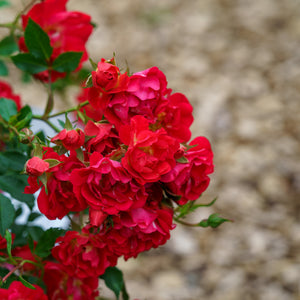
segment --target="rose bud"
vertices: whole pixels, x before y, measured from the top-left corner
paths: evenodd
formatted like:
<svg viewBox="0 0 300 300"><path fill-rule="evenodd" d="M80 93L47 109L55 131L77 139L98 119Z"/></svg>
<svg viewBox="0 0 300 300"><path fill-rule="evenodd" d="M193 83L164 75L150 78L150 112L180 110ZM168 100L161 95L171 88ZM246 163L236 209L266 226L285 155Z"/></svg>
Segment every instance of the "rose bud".
<svg viewBox="0 0 300 300"><path fill-rule="evenodd" d="M75 129L69 130L64 129L51 139L51 142L60 145L62 144L66 149L70 150L74 150L81 147L84 143L85 139L85 136L83 131L79 129Z"/></svg>
<svg viewBox="0 0 300 300"><path fill-rule="evenodd" d="M33 157L27 161L26 166L26 173L31 176L40 176L49 169L49 163L40 158L36 156Z"/></svg>
<svg viewBox="0 0 300 300"><path fill-rule="evenodd" d="M118 67L112 64L107 62L102 58L100 62L98 64L96 71L93 71L92 74L93 86L97 88L108 90L109 90L113 88L117 85L118 79L120 72Z"/></svg>
<svg viewBox="0 0 300 300"><path fill-rule="evenodd" d="M126 90L128 83L128 77L127 73L121 74L119 69L114 63L114 59L106 61L103 57L99 63L98 63L96 71L91 71L92 77L93 87L99 89L103 92L108 93L114 93Z"/></svg>

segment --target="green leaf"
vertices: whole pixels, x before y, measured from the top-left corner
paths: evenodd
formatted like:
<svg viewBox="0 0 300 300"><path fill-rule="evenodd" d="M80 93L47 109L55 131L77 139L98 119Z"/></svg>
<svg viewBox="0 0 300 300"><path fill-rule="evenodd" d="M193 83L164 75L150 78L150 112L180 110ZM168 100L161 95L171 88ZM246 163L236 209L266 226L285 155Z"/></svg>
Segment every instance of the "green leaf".
<svg viewBox="0 0 300 300"><path fill-rule="evenodd" d="M70 72L75 70L78 66L83 53L84 52L65 52L58 56L54 61L52 65L53 70L60 72Z"/></svg>
<svg viewBox="0 0 300 300"><path fill-rule="evenodd" d="M177 162L179 163L183 163L184 164L189 163L189 160L184 156L181 157L176 159Z"/></svg>
<svg viewBox="0 0 300 300"><path fill-rule="evenodd" d="M64 128L69 131L69 130L73 130L74 129L72 124L67 115L67 112L65 115L65 121L66 119L65 123L65 127Z"/></svg>
<svg viewBox="0 0 300 300"><path fill-rule="evenodd" d="M15 120L12 120L15 122L9 122L12 124L19 130L29 126L32 119L32 111L30 107L30 106L27 105L21 108L21 109L16 116Z"/></svg>
<svg viewBox="0 0 300 300"><path fill-rule="evenodd" d="M108 267L103 275L99 276L105 281L106 286L113 291L116 296L116 299L119 299L119 296L122 291L123 300L129 300L129 298L128 294L126 290L125 284L121 270L120 270L116 267Z"/></svg>
<svg viewBox="0 0 300 300"><path fill-rule="evenodd" d="M10 199L1 194L0 195L0 235L4 236L7 229L9 229L13 222L14 222L15 216L15 210L13 205L12 204Z"/></svg>
<svg viewBox="0 0 300 300"><path fill-rule="evenodd" d="M1 7L10 6L10 2L6 0L0 0L0 9Z"/></svg>
<svg viewBox="0 0 300 300"><path fill-rule="evenodd" d="M28 226L26 230L30 236L34 239L32 240L38 241L43 234L44 234L44 230L41 227L37 226Z"/></svg>
<svg viewBox="0 0 300 300"><path fill-rule="evenodd" d="M35 249L35 254L39 256L40 257L44 258L50 255L53 247L57 238L65 233L66 232L62 229L58 228L51 228L46 231L43 234L40 238L37 245Z"/></svg>
<svg viewBox="0 0 300 300"><path fill-rule="evenodd" d="M17 110L16 103L12 100L5 98L0 98L0 115L4 120L8 122L11 116L17 114Z"/></svg>
<svg viewBox="0 0 300 300"><path fill-rule="evenodd" d="M5 234L5 238L7 242L7 252L9 257L12 258L11 252L12 244L12 236L10 232L11 231L6 230Z"/></svg>
<svg viewBox="0 0 300 300"><path fill-rule="evenodd" d="M98 66L96 62L95 62L90 58L89 59L90 63L94 71L95 70L99 67Z"/></svg>
<svg viewBox="0 0 300 300"><path fill-rule="evenodd" d="M0 55L2 56L6 56L10 55L15 52L18 51L18 45L17 45L15 40L13 36L8 36L6 37L0 41Z"/></svg>
<svg viewBox="0 0 300 300"><path fill-rule="evenodd" d="M34 56L29 53L21 53L16 55L11 57L11 58L13 62L17 67L23 71L33 74L34 74L47 70L48 66L46 62L34 57Z"/></svg>
<svg viewBox="0 0 300 300"><path fill-rule="evenodd" d="M29 177L24 174L20 174L11 172L3 175L0 175L0 189L7 192L11 195L11 197L19 201L27 204L30 209L32 209L34 205L34 196L30 194L25 194L23 193L25 186L28 186L27 179Z"/></svg>
<svg viewBox="0 0 300 300"><path fill-rule="evenodd" d="M24 168L24 164L26 163L27 160L27 157L22 153L18 151L12 150L8 150L4 152L0 152L0 164L2 168L2 166L7 170L5 171L10 170L21 172Z"/></svg>
<svg viewBox="0 0 300 300"><path fill-rule="evenodd" d="M37 212L32 212L28 217L28 222L32 222L33 221L41 216L42 216L42 214Z"/></svg>
<svg viewBox="0 0 300 300"><path fill-rule="evenodd" d="M54 167L62 163L61 161L54 159L44 159L44 161L49 163L49 168L50 168Z"/></svg>
<svg viewBox="0 0 300 300"><path fill-rule="evenodd" d="M36 289L32 284L27 281L21 276L19 276L20 281L22 282L24 286L34 290Z"/></svg>
<svg viewBox="0 0 300 300"><path fill-rule="evenodd" d="M7 76L9 73L8 69L5 63L1 60L0 61L0 76Z"/></svg>
<svg viewBox="0 0 300 300"><path fill-rule="evenodd" d="M211 214L208 219L204 220L201 221L198 225L198 226L203 227L209 227L216 228L220 225L225 222L232 222L232 220L226 219L221 217L220 218L216 212L215 214Z"/></svg>
<svg viewBox="0 0 300 300"><path fill-rule="evenodd" d="M36 23L31 19L29 19L26 27L24 36L25 38L25 43L29 51L35 58L40 59L46 61L49 59L52 53L53 49L50 44L50 39L47 33Z"/></svg>

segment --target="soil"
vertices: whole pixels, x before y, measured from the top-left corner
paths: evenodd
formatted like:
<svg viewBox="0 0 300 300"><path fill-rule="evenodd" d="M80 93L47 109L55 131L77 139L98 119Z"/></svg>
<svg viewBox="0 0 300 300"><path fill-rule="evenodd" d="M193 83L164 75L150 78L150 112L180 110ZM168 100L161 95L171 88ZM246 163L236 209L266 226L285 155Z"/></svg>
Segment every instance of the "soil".
<svg viewBox="0 0 300 300"><path fill-rule="evenodd" d="M204 135L211 141L214 152L215 171L211 178L211 185L198 202L206 203L218 196L214 207L201 209L188 219L192 222L198 221L215 212L235 221L214 229L188 228L180 225L174 230L171 240L163 247L141 254L138 258L120 263L130 295L141 300L258 300L300 300L300 144L300 84L300 2L292 0L188 0L138 1L69 0L68 10L79 10L90 14L97 26L88 43L88 51L94 61L111 58L115 51L118 64L124 67L128 64L132 73L156 65L164 72L173 91L184 93L194 106L193 136ZM15 88L22 96L24 102L39 107L43 106L44 96L41 85L35 82L35 86L19 84ZM21 2L15 0L12 7L6 10L5 18L15 14ZM71 88L66 103L72 103L76 89ZM67 104L56 103L57 109ZM109 295L104 287L102 295Z"/></svg>

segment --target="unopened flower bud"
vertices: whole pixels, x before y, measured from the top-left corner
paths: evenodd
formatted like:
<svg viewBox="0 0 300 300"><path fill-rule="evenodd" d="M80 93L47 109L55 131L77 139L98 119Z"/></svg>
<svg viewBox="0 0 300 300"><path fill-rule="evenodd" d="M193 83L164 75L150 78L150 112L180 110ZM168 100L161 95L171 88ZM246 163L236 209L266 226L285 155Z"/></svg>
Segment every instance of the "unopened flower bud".
<svg viewBox="0 0 300 300"><path fill-rule="evenodd" d="M35 176L40 176L49 169L49 163L40 158L36 156L33 157L27 161L26 166L26 172L28 175Z"/></svg>

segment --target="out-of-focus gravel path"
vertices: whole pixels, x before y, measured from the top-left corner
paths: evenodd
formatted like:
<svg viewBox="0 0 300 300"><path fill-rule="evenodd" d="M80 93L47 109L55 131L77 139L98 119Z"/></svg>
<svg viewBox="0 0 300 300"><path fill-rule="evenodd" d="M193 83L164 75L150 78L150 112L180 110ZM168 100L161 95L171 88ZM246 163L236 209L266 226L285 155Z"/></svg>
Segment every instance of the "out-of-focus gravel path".
<svg viewBox="0 0 300 300"><path fill-rule="evenodd" d="M131 71L136 72L155 65L164 71L173 90L186 94L194 106L195 121L192 127L194 136L203 135L210 139L215 155L215 170L210 187L202 198L206 203L218 195L218 200L214 207L203 209L191 217L192 221L204 218L214 211L235 221L223 225L217 229L191 229L178 226L168 244L160 249L141 255L136 259L121 263L131 296L144 300L257 300L300 300L300 294L300 118L300 2L296 0L177 0L149 1L131 0L124 1L84 0L69 0L69 10L80 10L92 15L94 21L98 26L88 44L90 55L96 62L103 57L109 59L115 51L119 65L126 67L126 60ZM40 106L41 100L38 83L35 89L29 90L29 86L18 85L17 90L24 95L24 102Z"/></svg>

